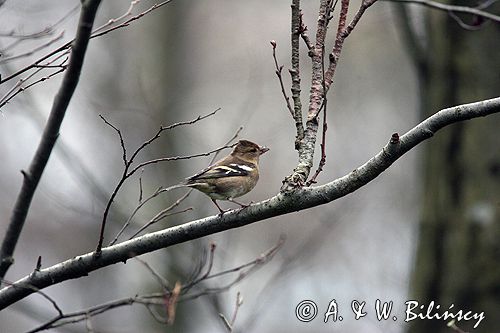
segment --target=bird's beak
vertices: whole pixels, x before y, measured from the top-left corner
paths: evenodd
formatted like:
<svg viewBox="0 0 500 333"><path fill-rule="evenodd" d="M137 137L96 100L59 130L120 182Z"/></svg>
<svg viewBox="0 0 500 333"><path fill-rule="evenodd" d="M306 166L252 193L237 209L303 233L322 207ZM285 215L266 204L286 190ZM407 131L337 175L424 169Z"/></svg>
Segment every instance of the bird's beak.
<svg viewBox="0 0 500 333"><path fill-rule="evenodd" d="M269 148L268 148L264 146L265 147L260 147L259 152L260 150L260 155L264 154L265 152L269 151Z"/></svg>

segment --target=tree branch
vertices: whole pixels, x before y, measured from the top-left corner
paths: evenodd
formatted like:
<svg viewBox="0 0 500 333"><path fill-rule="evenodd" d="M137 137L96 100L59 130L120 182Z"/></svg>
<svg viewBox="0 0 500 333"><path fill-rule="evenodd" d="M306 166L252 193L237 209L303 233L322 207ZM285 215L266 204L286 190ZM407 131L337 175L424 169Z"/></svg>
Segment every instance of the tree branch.
<svg viewBox="0 0 500 333"><path fill-rule="evenodd" d="M450 5L428 0L385 0L388 1L404 3L413 3L448 12L468 14L488 19L496 23L500 23L500 16L492 14L493 13L486 12L477 8L462 6Z"/></svg>
<svg viewBox="0 0 500 333"><path fill-rule="evenodd" d="M451 124L500 112L500 97L492 99L443 109L422 122L401 137L396 133L392 135L390 141L378 154L362 165L346 175L322 186L306 188L299 188L289 192L281 193L269 199L242 209L234 210L222 215L211 216L152 233L102 249L101 256L97 257L91 252L68 260L48 268L37 271L0 290L0 310L35 292L33 288L41 289L71 279L82 277L99 268L126 261L130 258L146 253L223 231L239 227L280 215L298 211L328 203L355 191L374 179L407 152L422 142L430 138L439 130Z"/></svg>
<svg viewBox="0 0 500 333"><path fill-rule="evenodd" d="M294 106L292 115L295 122L296 130L295 149L299 151L300 150L301 142L304 136L304 133L301 97L300 98L301 88L300 65L300 59L299 38L301 34L303 26L302 21L302 15L300 7L300 0L292 0L291 11L291 68L289 71L292 82L291 89ZM311 48L309 44L307 48Z"/></svg>
<svg viewBox="0 0 500 333"><path fill-rule="evenodd" d="M363 0L361 5L351 22L347 25L347 16L350 0L341 0L341 6L337 31L334 48L329 57L331 61L325 73L323 64L325 49L325 41L329 22L331 21L333 8L336 4L331 0L321 0L320 4L316 36L316 42L314 46L309 52L312 62L312 74L309 98L309 104L305 131L302 139L296 146L299 153L299 160L291 175L286 177L281 188L282 192L292 191L296 188L304 186L309 176L313 163L314 152L319 124L318 116L324 103L324 99L333 81L333 77L341 52L344 42L357 24L367 8L374 4L378 0Z"/></svg>
<svg viewBox="0 0 500 333"><path fill-rule="evenodd" d="M82 3L82 7L77 34L73 44L67 71L64 77L60 88L56 96L45 128L38 147L27 171L22 171L24 177L21 190L17 198L3 242L0 254L0 278L4 277L8 269L13 263L14 260L13 255L17 242L27 216L34 193L59 135L59 130L70 101L78 83L87 47L92 30L93 24L100 0L89 0Z"/></svg>

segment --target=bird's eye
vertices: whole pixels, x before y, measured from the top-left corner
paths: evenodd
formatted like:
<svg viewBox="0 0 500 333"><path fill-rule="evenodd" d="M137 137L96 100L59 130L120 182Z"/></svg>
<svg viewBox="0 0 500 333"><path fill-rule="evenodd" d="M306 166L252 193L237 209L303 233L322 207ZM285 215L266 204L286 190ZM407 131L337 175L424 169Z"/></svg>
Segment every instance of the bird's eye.
<svg viewBox="0 0 500 333"><path fill-rule="evenodd" d="M249 151L253 152L257 152L257 149L255 148L253 148Z"/></svg>

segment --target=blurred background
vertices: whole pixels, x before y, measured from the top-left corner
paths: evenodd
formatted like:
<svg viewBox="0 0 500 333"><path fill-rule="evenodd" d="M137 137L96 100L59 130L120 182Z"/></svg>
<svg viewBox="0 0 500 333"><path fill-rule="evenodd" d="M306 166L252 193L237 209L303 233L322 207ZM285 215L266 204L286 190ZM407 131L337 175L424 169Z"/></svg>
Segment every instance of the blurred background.
<svg viewBox="0 0 500 333"><path fill-rule="evenodd" d="M323 206L267 220L141 256L171 283L188 281L190 274L206 260L211 241L217 243L212 271L216 273L251 262L276 245L282 236L287 239L273 259L229 289L179 304L173 327L157 323L145 308L135 305L112 310L90 319L95 332L226 332L219 313L231 319L238 291L243 298L234 326L234 332L450 332L443 321L404 322L405 301L415 299L478 312L485 311L487 318L476 331L491 332L500 325L493 313L500 303L499 224L500 154L498 148L498 114L449 127L407 154L374 181L349 196ZM160 126L193 119L221 108L217 114L195 124L170 130L138 156L135 163L161 157L203 153L223 145L243 126L238 136L271 148L261 159L261 177L257 187L240 201L261 201L278 193L282 180L291 173L297 161L294 123L287 111L275 72L270 40L276 40L278 62L284 65L285 86L290 87L290 1L254 1L250 4L233 1L214 0L210 1L174 1L134 22L130 26L91 40L80 81L65 118L60 137L35 196L7 280L14 281L32 272L40 255L43 268L95 249L104 207L123 170L119 140L115 132L98 117L102 115L122 131L129 154L155 134ZM383 1L372 5L345 44L328 101L327 164L317 181L321 184L345 175L380 151L395 131L402 134L441 108L493 97L500 91L500 63L499 26L489 22L480 23L474 31L463 29L448 14L408 5L404 7ZM74 37L80 1L6 1L0 8L0 73L4 78ZM3 235L23 178L19 171L29 165L61 80L61 74L22 93L0 109L0 157L0 231ZM131 260L46 289L65 312L80 310L118 298L162 290L155 279L142 263ZM0 332L25 332L57 315L53 309L40 295L33 295L0 312ZM208 165L211 157L149 165L140 175L144 197L161 187L173 185ZM139 202L139 174L127 182L112 206L105 244L112 240ZM192 207L191 211L168 217L147 230L158 230L217 213L207 196L194 191L176 210ZM142 225L185 193L183 189L159 196L141 209L121 240L127 239ZM126 1L104 1L98 12L96 27L125 13L131 4ZM318 306L318 316L310 322L299 322L294 311L301 300L313 300ZM304 20L313 39L316 25L318 3L303 2ZM392 302L397 320L377 320L374 311L375 301ZM302 102L307 105L310 61L302 44ZM330 300L336 299L343 321L323 323ZM356 321L350 307L352 300L365 301L368 316ZM237 277L238 273L204 282L200 288L220 288ZM30 34L53 26L53 33L43 40L15 38L14 34ZM51 330L55 332L86 332L84 322ZM7 57L32 50L50 40L52 44L30 55L6 61ZM144 0L133 8L134 13L143 12L155 3ZM331 26L327 50L333 46L336 18ZM10 81L0 86L2 96L16 83ZM475 322L460 322L459 327L469 331ZM360 2L352 1L350 15L356 12ZM62 31L62 38L52 41Z"/></svg>

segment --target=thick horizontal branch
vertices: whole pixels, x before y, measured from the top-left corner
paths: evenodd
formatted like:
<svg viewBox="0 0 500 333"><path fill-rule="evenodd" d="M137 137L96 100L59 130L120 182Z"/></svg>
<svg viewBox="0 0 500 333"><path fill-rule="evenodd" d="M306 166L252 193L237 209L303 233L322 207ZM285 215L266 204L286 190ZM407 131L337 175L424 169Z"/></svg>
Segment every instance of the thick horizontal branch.
<svg viewBox="0 0 500 333"><path fill-rule="evenodd" d="M416 126L401 137L397 134L393 134L389 142L379 153L364 164L346 175L322 186L297 189L289 192L281 193L269 199L242 209L236 210L226 213L222 216L212 216L186 223L160 231L152 233L112 246L103 249L100 256L96 257L93 252L76 257L45 269L38 270L14 283L0 290L0 310L43 288L71 279L82 277L93 271L106 266L121 262L126 262L129 258L223 231L239 227L270 218L328 203L355 191L374 179L408 151L433 135L442 128L454 123L495 113L500 113L500 97L494 99L448 108L440 111Z"/></svg>

